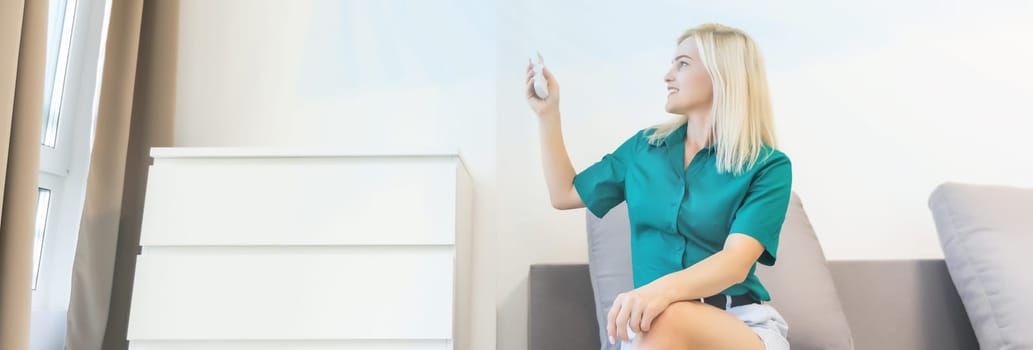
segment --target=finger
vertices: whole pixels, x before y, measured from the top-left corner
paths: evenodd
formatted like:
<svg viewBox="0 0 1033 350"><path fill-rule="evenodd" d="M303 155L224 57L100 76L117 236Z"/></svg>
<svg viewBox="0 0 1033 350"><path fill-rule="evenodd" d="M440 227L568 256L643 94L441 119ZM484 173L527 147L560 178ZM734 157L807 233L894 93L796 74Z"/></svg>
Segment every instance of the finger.
<svg viewBox="0 0 1033 350"><path fill-rule="evenodd" d="M617 330L615 325L616 323L616 318L620 308L621 297L619 294L611 306L609 311L607 315L607 334L611 343L614 343L616 335Z"/></svg>
<svg viewBox="0 0 1033 350"><path fill-rule="evenodd" d="M663 311L656 308L646 308L643 313L641 321L640 328L643 332L648 332L654 319Z"/></svg>
<svg viewBox="0 0 1033 350"><path fill-rule="evenodd" d="M632 331L636 333L641 333L640 327L642 316L643 311L640 302L636 302L631 305L631 310L630 319L629 325Z"/></svg>
<svg viewBox="0 0 1033 350"><path fill-rule="evenodd" d="M550 82L554 80L554 77L551 71L548 67L543 67L543 72L546 79L550 81Z"/></svg>
<svg viewBox="0 0 1033 350"><path fill-rule="evenodd" d="M617 316L621 314L621 308L624 303L624 295L618 295L614 300L614 305L609 308L609 313L606 314L606 334L609 338L609 343L613 344L617 342L618 332L622 328L617 325Z"/></svg>
<svg viewBox="0 0 1033 350"><path fill-rule="evenodd" d="M629 341L628 336L627 329L629 316L631 311L630 306L626 300L622 302L621 308L618 314L616 319L615 326L617 328L618 338L624 341Z"/></svg>
<svg viewBox="0 0 1033 350"><path fill-rule="evenodd" d="M550 70L546 67L547 68L543 68L543 73L545 78L547 82L547 88L551 95L558 91L559 85L555 78L552 74Z"/></svg>

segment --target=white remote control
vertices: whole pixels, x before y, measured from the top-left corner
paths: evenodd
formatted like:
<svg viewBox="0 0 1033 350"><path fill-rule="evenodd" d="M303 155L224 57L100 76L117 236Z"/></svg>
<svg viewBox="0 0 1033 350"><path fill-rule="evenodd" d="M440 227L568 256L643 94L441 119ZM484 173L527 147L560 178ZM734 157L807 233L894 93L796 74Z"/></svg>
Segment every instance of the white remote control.
<svg viewBox="0 0 1033 350"><path fill-rule="evenodd" d="M548 97L548 89L546 80L543 71L544 64L540 54L536 51L534 55L531 56L532 69L534 74L533 79L533 86L536 94L539 98L544 99Z"/></svg>

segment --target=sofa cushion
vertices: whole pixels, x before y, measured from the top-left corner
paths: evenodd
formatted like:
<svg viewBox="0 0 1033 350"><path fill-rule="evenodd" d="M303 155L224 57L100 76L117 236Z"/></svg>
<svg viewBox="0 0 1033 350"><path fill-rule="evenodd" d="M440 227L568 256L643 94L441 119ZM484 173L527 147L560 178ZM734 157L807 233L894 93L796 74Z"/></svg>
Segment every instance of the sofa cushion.
<svg viewBox="0 0 1033 350"><path fill-rule="evenodd" d="M798 196L794 193L781 231L779 261L772 267L758 265L756 273L772 296L772 303L785 318L789 326L789 338L792 348L796 350L820 349L824 350L853 349L853 342L850 330L823 253ZM610 211L602 219L586 212L587 222L590 272L596 307L596 314L600 329L600 340L604 350L617 349L608 345L605 333L605 318L616 295L633 288L630 258L630 230L626 206L622 204Z"/></svg>
<svg viewBox="0 0 1033 350"><path fill-rule="evenodd" d="M625 201L612 209L600 219L586 210L587 222L590 278L594 296L596 318L599 326L599 338L602 350L619 350L621 343L609 344L606 332L606 318L615 298L619 294L633 289L630 246L630 224Z"/></svg>
<svg viewBox="0 0 1033 350"><path fill-rule="evenodd" d="M931 195L928 203L933 215L947 266L982 349L1033 349L1033 315L1033 298L1033 278L1028 269L1029 263L1026 259L1033 248L1033 189L1021 189L1012 187L947 183L937 187Z"/></svg>
<svg viewBox="0 0 1033 350"><path fill-rule="evenodd" d="M854 349L851 331L822 249L798 195L793 193L780 236L780 250L778 262L773 266L758 265L756 273L773 297L771 303L783 315L789 326L789 339L793 350L826 349Z"/></svg>

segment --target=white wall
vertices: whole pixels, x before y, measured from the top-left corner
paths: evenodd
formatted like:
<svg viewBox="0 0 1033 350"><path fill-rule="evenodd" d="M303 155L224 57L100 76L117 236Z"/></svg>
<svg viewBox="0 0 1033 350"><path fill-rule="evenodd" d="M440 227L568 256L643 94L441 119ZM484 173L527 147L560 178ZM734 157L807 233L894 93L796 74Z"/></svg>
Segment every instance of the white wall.
<svg viewBox="0 0 1033 350"><path fill-rule="evenodd" d="M639 129L666 119L662 78L679 33L695 24L714 20L746 29L759 41L766 54L781 146L794 161L795 181L829 259L936 258L942 256L925 200L935 185L947 180L1033 187L1033 172L1022 139L1033 124L1027 104L1033 94L1028 82L1033 80L1033 52L1022 33L1033 32L1031 5L1023 1L949 2L927 0L898 4L885 0L837 6L826 2L712 2L698 9L687 3L653 2L628 9L613 3L526 1L364 1L183 0L176 135L176 146L322 146L340 149L373 143L417 148L450 144L462 149L476 185L475 348L526 349L526 277L530 263L586 261L584 210L561 212L550 209L542 175L536 122L522 97L524 65L530 51L538 47L562 84L565 137L575 167L582 170Z"/></svg>
<svg viewBox="0 0 1033 350"><path fill-rule="evenodd" d="M1033 158L1026 150L1033 117L1027 101L1033 100L1033 47L1025 43L1033 29L1033 5L1024 1L908 1L831 2L808 1L724 1L695 6L687 2L640 2L633 8L613 3L515 1L498 2L497 128L498 178L498 243L500 247L498 265L498 349L526 349L527 274L530 263L585 262L584 209L562 212L550 209L542 173L536 121L523 98L524 69L529 52L538 48L562 85L561 107L567 146L576 170L587 167L636 131L669 117L663 112L664 87L662 79L679 33L697 23L715 21L746 29L759 43L766 56L781 147L794 161L794 190L801 195L828 259L942 258L926 200L932 189L945 180L1033 187Z"/></svg>
<svg viewBox="0 0 1033 350"><path fill-rule="evenodd" d="M181 12L175 146L249 146L322 147L341 150L382 146L406 149L459 147L475 185L473 349L491 349L495 343L495 250L494 191L496 175L494 89L494 6L493 2L463 1L430 2L372 1L183 0Z"/></svg>

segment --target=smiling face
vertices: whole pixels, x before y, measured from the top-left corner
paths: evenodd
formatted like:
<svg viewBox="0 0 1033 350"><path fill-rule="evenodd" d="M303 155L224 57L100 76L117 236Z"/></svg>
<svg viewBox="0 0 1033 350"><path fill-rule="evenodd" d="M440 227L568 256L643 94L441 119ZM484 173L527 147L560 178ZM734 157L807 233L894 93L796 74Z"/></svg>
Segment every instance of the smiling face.
<svg viewBox="0 0 1033 350"><path fill-rule="evenodd" d="M687 115L691 113L709 111L712 105L713 91L711 79L701 60L695 39L689 36L679 44L675 52L671 66L664 78L668 93L665 108L668 113Z"/></svg>

